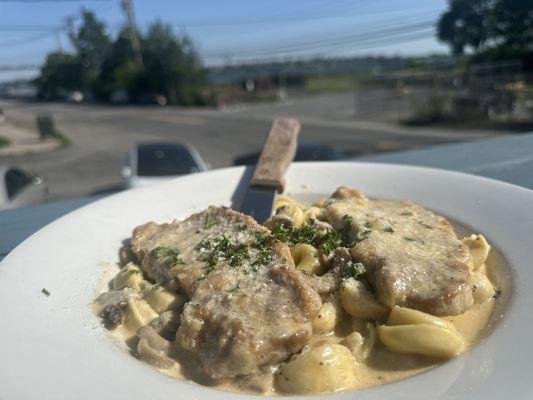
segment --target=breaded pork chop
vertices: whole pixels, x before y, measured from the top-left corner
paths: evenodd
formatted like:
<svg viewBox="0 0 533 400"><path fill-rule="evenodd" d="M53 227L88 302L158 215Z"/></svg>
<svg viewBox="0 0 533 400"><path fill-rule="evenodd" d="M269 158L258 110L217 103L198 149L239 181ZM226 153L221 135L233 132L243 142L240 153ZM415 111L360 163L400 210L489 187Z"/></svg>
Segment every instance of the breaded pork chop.
<svg viewBox="0 0 533 400"><path fill-rule="evenodd" d="M409 201L402 202L366 199L360 192L340 187L327 203L328 218L336 229L346 229L348 225L354 244L351 250L352 255L355 260L364 264L367 270L367 278L374 288L380 302L388 307L396 305L411 307L436 315L457 315L472 307L473 301L470 279L471 256L469 250L456 236L450 223L443 218Z"/></svg>
<svg viewBox="0 0 533 400"><path fill-rule="evenodd" d="M205 211L194 214L182 221L160 224L149 222L134 229L132 236L131 245L132 250L141 263L141 267L148 277L172 290L184 293L191 296L197 283L205 277L214 266L209 266L205 259L212 253L207 247L208 244L215 245L221 239L227 238L227 242L243 244L254 242L256 232L269 233L268 229L261 226L252 218L224 207L217 207L211 206ZM235 263L240 252L235 251L233 257ZM215 261L213 256L210 261Z"/></svg>
<svg viewBox="0 0 533 400"><path fill-rule="evenodd" d="M321 303L319 295L305 283L299 271L289 264L286 265L275 263L255 274L235 274L228 267L219 269L210 274L198 286L190 302L185 306L176 338L177 343L198 356L206 372L213 378L230 377L255 373L268 366L278 364L292 354L299 352L311 337L312 331L311 321L318 313Z"/></svg>
<svg viewBox="0 0 533 400"><path fill-rule="evenodd" d="M255 373L269 366L277 364L302 349L309 340L312 333L312 319L317 315L321 305L320 297L294 265L287 246L271 237L267 229L257 224L252 218L222 207L211 207L205 211L194 215L183 221L160 225L149 223L136 229L132 241L132 250L142 262L142 269L152 278L172 289L184 292L191 298L184 308L176 336L176 343L182 348L196 355L206 373L213 378L233 377Z"/></svg>

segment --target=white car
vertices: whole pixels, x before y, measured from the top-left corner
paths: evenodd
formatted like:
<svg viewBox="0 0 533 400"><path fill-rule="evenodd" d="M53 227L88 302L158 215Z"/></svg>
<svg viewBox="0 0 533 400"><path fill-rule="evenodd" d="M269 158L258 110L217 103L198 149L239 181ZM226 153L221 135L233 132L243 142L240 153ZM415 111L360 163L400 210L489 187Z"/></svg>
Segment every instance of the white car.
<svg viewBox="0 0 533 400"><path fill-rule="evenodd" d="M194 148L188 144L160 143L147 143L145 144L139 144L126 155L121 172L126 188L131 188L144 186L167 180L176 177L197 172L207 171L209 167Z"/></svg>
<svg viewBox="0 0 533 400"><path fill-rule="evenodd" d="M48 197L48 188L43 177L30 174L17 167L7 166L0 166L0 209L8 209L35 205L40 204L46 201Z"/></svg>

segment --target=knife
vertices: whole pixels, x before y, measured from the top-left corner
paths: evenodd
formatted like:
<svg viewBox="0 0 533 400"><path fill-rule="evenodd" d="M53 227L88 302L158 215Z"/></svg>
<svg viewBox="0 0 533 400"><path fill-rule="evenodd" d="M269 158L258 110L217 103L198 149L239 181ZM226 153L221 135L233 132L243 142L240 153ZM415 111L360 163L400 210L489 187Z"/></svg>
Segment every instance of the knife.
<svg viewBox="0 0 533 400"><path fill-rule="evenodd" d="M273 123L246 192L238 211L251 216L259 223L263 223L272 215L272 211L275 198L277 192L282 193L285 185L284 175L287 169L293 160L296 152L298 135L300 130L300 124L298 120L290 118L277 118Z"/></svg>

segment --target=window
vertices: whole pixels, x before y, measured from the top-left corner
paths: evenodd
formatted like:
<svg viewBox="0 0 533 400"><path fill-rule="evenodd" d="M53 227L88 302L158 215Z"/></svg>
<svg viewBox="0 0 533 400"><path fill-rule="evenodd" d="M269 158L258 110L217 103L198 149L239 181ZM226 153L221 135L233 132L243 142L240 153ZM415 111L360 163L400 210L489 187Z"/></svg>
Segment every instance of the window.
<svg viewBox="0 0 533 400"><path fill-rule="evenodd" d="M180 146L160 145L147 145L138 147L137 174L140 176L157 176L180 175L198 171L199 169L197 164L189 152L185 147Z"/></svg>
<svg viewBox="0 0 533 400"><path fill-rule="evenodd" d="M32 177L27 174L21 170L17 169L9 169L6 173L5 177L5 181L7 190L8 197L11 201L14 196L27 186L32 181Z"/></svg>

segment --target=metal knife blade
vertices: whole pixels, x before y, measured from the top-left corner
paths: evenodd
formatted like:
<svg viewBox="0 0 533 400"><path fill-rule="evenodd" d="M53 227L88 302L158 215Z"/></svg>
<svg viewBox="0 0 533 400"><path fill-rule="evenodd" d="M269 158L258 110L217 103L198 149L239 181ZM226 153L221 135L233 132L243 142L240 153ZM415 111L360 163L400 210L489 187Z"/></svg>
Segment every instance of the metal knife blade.
<svg viewBox="0 0 533 400"><path fill-rule="evenodd" d="M258 222L262 224L272 215L273 206L276 195L276 191L259 187L249 187L246 192L244 199L239 209L239 211L254 218Z"/></svg>
<svg viewBox="0 0 533 400"><path fill-rule="evenodd" d="M255 218L259 223L263 223L271 216L276 192L282 192L284 187L284 175L288 167L293 160L296 152L298 135L300 128L300 124L298 120L289 118L279 118L274 121L260 156L248 188L245 194L242 202L236 210Z"/></svg>

